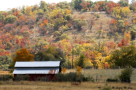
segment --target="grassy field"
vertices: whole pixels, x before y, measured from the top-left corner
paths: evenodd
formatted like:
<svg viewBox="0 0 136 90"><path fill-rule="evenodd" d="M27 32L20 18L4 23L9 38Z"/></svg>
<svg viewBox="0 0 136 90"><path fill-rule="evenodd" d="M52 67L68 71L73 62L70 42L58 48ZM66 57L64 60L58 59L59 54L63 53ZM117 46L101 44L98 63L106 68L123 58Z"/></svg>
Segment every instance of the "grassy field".
<svg viewBox="0 0 136 90"><path fill-rule="evenodd" d="M101 87L102 88L107 84L107 86L113 87L114 86L115 88L120 87L122 87L123 89L124 90L136 90L136 83L130 83L132 84L125 83L97 83L87 82L83 82L79 85L71 85L71 82L37 82L23 81L15 82L11 81L7 81L5 82L0 82L1 86L0 84L0 90L101 90L97 87ZM124 89L124 88L125 87L127 88L130 87L133 89ZM111 89L114 90L120 90L118 89Z"/></svg>
<svg viewBox="0 0 136 90"><path fill-rule="evenodd" d="M89 76L89 75L95 79L95 80L94 84L93 82L83 82L79 85L71 85L71 82L45 82L35 81L37 82L29 81L11 81L13 80L5 81L0 81L0 90L101 90L97 87L103 87L107 84L108 84L108 86L114 87L112 86L116 87L114 88L121 87L124 89L121 89L121 90L136 90L136 69L134 69L131 79L133 81L130 83L119 83L121 82L115 83L109 83L109 82L107 83L106 80L109 76L109 78L113 78L120 74L122 69L106 69L102 70L88 69L84 70L83 68L82 72L85 76ZM8 74L8 71L4 71L0 70L0 74ZM71 72L73 72L77 71L74 69L70 69L66 71L68 72L66 73ZM127 88L130 87L133 89L126 89ZM111 89L114 90L119 90L119 89ZM96 78L97 76L97 80L96 82ZM126 87L125 89L124 88L125 87Z"/></svg>
<svg viewBox="0 0 136 90"><path fill-rule="evenodd" d="M98 80L97 81L101 82L105 82L107 78L115 78L120 74L122 69L96 69L98 70L94 69L86 69L84 70L83 68L82 73L83 74L86 76L90 76L94 78L96 81L96 76ZM132 82L136 82L136 69L134 69L132 75L131 80ZM72 70L67 70L67 74L69 72L75 72L75 70L70 69Z"/></svg>
<svg viewBox="0 0 136 90"><path fill-rule="evenodd" d="M107 78L115 78L120 74L122 69L83 69L81 73L85 75L85 76L89 76L94 78L96 81L96 76L98 80L97 81L101 82L105 82ZM136 69L134 69L132 74L131 79L132 82L136 82ZM10 74L9 71L4 71L0 70L0 75L9 74ZM76 72L76 70L74 69L68 69L67 68L66 73L72 72Z"/></svg>

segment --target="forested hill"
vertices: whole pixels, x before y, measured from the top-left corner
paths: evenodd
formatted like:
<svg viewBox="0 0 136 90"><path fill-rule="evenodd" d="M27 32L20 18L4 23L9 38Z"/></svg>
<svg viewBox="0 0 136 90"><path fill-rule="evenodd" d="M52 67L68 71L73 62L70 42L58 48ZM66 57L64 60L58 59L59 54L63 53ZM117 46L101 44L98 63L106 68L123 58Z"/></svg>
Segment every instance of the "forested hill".
<svg viewBox="0 0 136 90"><path fill-rule="evenodd" d="M26 57L25 52L35 55L33 60L60 60L64 61L63 67L67 68L71 68L72 62L73 59L73 65L75 66L79 65L78 60L83 60L82 67L87 67L104 68L106 64L110 68L114 67L115 64L112 57L115 50L121 50L123 46L127 47L131 45L135 45L136 27L135 29L136 17L135 13L136 9L136 3L128 4L127 2L121 1L117 3L114 2L100 1L95 2L82 0L73 0L69 3L65 2L54 3L48 4L44 1L40 1L39 5L27 6L23 6L20 8L13 8L8 11L0 11L0 69L7 69L12 61L12 59L14 63L16 60L23 61L29 61L30 58ZM120 56L128 52L123 52L117 58L121 61L123 57ZM124 63L117 66L122 66L126 65L126 62L120 61ZM27 48L20 51L18 51L23 48ZM131 64L134 68L136 64L134 65ZM132 53L135 55L135 51ZM135 63L133 59L132 62ZM125 58L127 59L127 55Z"/></svg>

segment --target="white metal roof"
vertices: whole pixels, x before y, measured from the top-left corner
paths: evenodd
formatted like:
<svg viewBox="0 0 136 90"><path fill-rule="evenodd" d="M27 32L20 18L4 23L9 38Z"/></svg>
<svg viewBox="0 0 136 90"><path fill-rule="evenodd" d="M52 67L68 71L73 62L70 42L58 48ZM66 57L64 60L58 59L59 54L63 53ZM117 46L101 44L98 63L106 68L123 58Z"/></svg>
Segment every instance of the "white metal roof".
<svg viewBox="0 0 136 90"><path fill-rule="evenodd" d="M17 62L15 63L15 67L59 67L60 65L60 61L28 61L26 62Z"/></svg>
<svg viewBox="0 0 136 90"><path fill-rule="evenodd" d="M59 67L55 67L57 68L16 68L13 72L13 74L55 74L59 73Z"/></svg>

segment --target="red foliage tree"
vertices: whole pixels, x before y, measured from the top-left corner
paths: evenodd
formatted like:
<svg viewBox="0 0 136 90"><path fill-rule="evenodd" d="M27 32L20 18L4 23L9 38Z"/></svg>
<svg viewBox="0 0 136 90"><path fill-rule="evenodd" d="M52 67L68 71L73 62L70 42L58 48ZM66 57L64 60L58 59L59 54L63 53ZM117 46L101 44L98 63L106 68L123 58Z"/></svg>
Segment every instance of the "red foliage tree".
<svg viewBox="0 0 136 90"><path fill-rule="evenodd" d="M104 45L109 48L114 48L116 45L116 43L112 41L113 42L108 42Z"/></svg>
<svg viewBox="0 0 136 90"><path fill-rule="evenodd" d="M120 43L119 42L118 47L126 46L128 42L124 39L122 39Z"/></svg>
<svg viewBox="0 0 136 90"><path fill-rule="evenodd" d="M108 2L106 6L106 12L110 14L113 10L113 8L119 6L120 8L120 4L118 4L114 2Z"/></svg>

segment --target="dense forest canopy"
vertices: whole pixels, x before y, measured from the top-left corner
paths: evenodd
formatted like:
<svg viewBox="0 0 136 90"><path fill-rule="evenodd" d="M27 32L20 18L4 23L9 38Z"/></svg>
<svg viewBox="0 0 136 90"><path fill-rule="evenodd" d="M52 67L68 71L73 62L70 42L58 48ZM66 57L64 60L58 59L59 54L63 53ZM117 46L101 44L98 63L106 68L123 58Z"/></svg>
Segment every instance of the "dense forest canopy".
<svg viewBox="0 0 136 90"><path fill-rule="evenodd" d="M104 68L113 68L130 66L131 67L136 67L135 52L136 23L136 3L128 4L127 0L121 0L117 3L110 1L104 0L106 1L98 1L94 2L90 0L73 0L69 3L65 1L57 3L47 3L44 1L40 1L39 5L27 6L28 7L22 6L20 9L14 8L8 11L0 11L0 69L7 69L9 66L13 68L15 61L35 61L39 60L43 61L52 60L62 60L62 67L68 68L80 66L85 69L86 67L103 69ZM27 56L25 52L27 52Z"/></svg>

